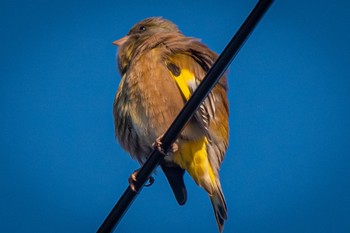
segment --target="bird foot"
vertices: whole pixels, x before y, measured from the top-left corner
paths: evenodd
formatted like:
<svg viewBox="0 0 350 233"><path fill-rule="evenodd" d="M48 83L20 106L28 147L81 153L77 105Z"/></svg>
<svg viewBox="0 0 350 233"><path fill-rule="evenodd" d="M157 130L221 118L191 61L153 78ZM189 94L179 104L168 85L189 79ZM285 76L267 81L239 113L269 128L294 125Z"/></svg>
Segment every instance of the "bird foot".
<svg viewBox="0 0 350 233"><path fill-rule="evenodd" d="M129 184L131 189L135 192L137 192L136 187L136 183L137 179L136 178L138 173L140 169L135 170L133 173L132 173L128 179ZM148 187L152 185L153 184L155 180L153 176L150 176L148 180L148 183L144 185L144 186Z"/></svg>
<svg viewBox="0 0 350 233"><path fill-rule="evenodd" d="M158 149L161 153L165 154L164 150L163 151L162 144L161 140L163 136L162 134L160 137L158 137L152 145L154 148ZM175 141L171 146L170 150L166 153L166 155L171 155L177 151L178 151L178 145Z"/></svg>

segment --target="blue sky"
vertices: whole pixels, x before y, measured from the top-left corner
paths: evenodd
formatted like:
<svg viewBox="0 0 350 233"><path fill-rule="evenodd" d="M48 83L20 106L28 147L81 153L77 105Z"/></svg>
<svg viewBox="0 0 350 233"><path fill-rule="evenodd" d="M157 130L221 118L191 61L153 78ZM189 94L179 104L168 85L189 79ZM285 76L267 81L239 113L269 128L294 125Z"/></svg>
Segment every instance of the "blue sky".
<svg viewBox="0 0 350 233"><path fill-rule="evenodd" d="M13 1L0 2L0 74L0 96L2 108L0 122L2 131L0 141L0 230L6 232L95 232L127 186L127 178L138 165L114 141L112 105L120 77L115 66L116 48L110 42L125 35L133 24L146 17L162 16L175 22L186 35L199 38L216 52L220 53L253 7L255 1L156 1L44 1ZM229 149L221 171L221 179L228 206L229 218L225 226L225 232L350 232L350 173L349 169L350 141L350 82L349 77L350 31L349 3L345 1L276 1L230 66L229 77L230 120L231 128ZM152 187L144 188L119 225L116 232L217 232L216 223L208 197L187 175L188 203L182 207L177 205L163 174L160 170Z"/></svg>

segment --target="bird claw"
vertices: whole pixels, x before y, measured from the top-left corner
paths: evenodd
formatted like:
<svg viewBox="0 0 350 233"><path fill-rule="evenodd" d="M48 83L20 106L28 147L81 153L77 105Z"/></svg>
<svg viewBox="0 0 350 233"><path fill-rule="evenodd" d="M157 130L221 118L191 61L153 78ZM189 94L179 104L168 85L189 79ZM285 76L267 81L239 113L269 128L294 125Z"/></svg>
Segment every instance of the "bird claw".
<svg viewBox="0 0 350 233"><path fill-rule="evenodd" d="M132 173L128 179L129 185L131 189L135 192L137 192L136 187L136 181L137 181L136 177L140 169L138 169L136 170ZM155 180L153 176L150 176L148 180L149 183L145 184L144 186L148 187L152 185L153 184Z"/></svg>
<svg viewBox="0 0 350 233"><path fill-rule="evenodd" d="M153 185L153 184L155 180L153 176L150 176L148 180L149 183L144 185L144 186L148 187L152 185Z"/></svg>
<svg viewBox="0 0 350 233"><path fill-rule="evenodd" d="M165 154L164 150L163 150L162 146L162 142L161 142L163 135L159 136L161 137L158 137L152 145L152 146L158 150L162 153ZM178 145L175 141L171 146L170 150L166 153L166 155L171 155L177 151L178 151Z"/></svg>

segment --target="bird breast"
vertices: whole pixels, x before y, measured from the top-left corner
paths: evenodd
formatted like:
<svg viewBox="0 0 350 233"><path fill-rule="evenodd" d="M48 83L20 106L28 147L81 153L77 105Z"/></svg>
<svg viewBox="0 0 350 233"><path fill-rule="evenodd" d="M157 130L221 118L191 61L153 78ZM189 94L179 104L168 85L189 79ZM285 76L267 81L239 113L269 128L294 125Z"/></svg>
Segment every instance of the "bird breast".
<svg viewBox="0 0 350 233"><path fill-rule="evenodd" d="M184 100L175 82L170 75L165 63L162 60L161 51L154 49L145 53L132 64L125 76L124 88L128 89L128 101L131 120L136 132L140 137L145 138L145 143L152 144L154 140L165 132L181 109L184 104Z"/></svg>

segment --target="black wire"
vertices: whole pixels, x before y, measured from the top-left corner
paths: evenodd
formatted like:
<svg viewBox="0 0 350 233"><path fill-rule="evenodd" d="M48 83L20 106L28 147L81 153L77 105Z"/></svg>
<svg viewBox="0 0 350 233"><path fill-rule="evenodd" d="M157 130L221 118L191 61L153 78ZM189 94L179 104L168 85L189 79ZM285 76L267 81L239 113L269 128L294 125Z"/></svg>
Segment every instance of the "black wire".
<svg viewBox="0 0 350 233"><path fill-rule="evenodd" d="M207 96L224 73L252 31L271 5L274 0L260 0L256 5L252 11L234 36L213 65L209 70L206 76L176 118L172 124L165 133L162 138L162 149L166 152L170 149L171 145L176 139L186 124L193 115L196 110ZM129 185L128 187L100 227L97 232L100 233L107 233L112 232L123 216L135 198L149 178L155 169L161 162L164 158L164 154L155 149L149 156L149 158L139 171L136 178L135 187L136 192L132 190Z"/></svg>

